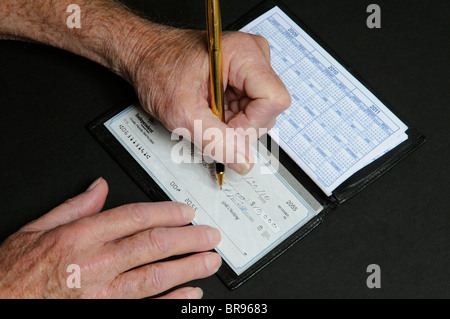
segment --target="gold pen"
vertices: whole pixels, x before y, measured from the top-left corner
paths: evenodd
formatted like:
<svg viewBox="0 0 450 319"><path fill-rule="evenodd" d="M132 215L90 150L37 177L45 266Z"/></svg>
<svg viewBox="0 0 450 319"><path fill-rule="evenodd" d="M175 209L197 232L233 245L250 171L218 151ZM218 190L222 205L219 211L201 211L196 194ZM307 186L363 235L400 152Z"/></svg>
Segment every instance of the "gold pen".
<svg viewBox="0 0 450 319"><path fill-rule="evenodd" d="M211 100L211 108L213 113L220 119L225 122L224 102L222 64L223 63L222 56L222 32L220 7L219 0L206 0L207 22L208 45L210 65L210 78ZM220 188L223 186L225 174L225 165L221 163L216 162L216 175Z"/></svg>

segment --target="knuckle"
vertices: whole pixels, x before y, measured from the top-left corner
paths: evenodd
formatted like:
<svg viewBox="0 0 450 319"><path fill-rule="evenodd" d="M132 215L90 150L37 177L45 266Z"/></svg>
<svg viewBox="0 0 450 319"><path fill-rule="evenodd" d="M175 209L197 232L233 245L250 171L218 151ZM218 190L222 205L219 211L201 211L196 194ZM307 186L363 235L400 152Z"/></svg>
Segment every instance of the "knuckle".
<svg viewBox="0 0 450 319"><path fill-rule="evenodd" d="M71 227L66 226L62 226L51 230L47 232L39 239L34 247L34 253L38 255L45 255L50 258L62 258L67 255L72 253L75 249L76 235L75 237L73 233Z"/></svg>
<svg viewBox="0 0 450 319"><path fill-rule="evenodd" d="M78 228L75 224L73 225L63 225L56 228L52 230L49 234L51 236L52 240L59 244L63 244L74 239L78 236L79 230L78 232L79 226Z"/></svg>
<svg viewBox="0 0 450 319"><path fill-rule="evenodd" d="M74 202L75 202L74 198L70 198L66 200L65 203L66 204L69 206L74 206Z"/></svg>
<svg viewBox="0 0 450 319"><path fill-rule="evenodd" d="M224 44L233 54L237 54L242 65L251 65L255 66L264 65L270 64L270 48L269 41L265 37L258 35L240 32L225 33L226 42L224 40Z"/></svg>
<svg viewBox="0 0 450 319"><path fill-rule="evenodd" d="M228 32L224 33L224 37L231 43L234 44L242 42L244 42L248 35L247 33L236 31L238 32Z"/></svg>
<svg viewBox="0 0 450 319"><path fill-rule="evenodd" d="M167 281L168 281L167 274L167 272L163 264L156 263L151 266L151 271L148 277L146 285L151 287L153 291L161 291L165 290Z"/></svg>
<svg viewBox="0 0 450 319"><path fill-rule="evenodd" d="M268 60L269 63L271 54L269 41L264 37L259 35L252 35L253 39L255 42L257 47L261 50L263 54Z"/></svg>
<svg viewBox="0 0 450 319"><path fill-rule="evenodd" d="M158 229L153 229L149 230L148 235L148 239L150 246L155 252L156 253L162 255L166 255L172 248L173 244L171 240L169 238L171 237L165 236L165 230L156 228Z"/></svg>
<svg viewBox="0 0 450 319"><path fill-rule="evenodd" d="M193 226L186 229L190 231L186 234L186 237L191 237L192 247L199 247L204 244L210 242L210 240L207 232L208 226L202 226L204 225L200 226Z"/></svg>
<svg viewBox="0 0 450 319"><path fill-rule="evenodd" d="M78 214L80 210L80 206L78 201L74 198L69 198L71 199L68 199L64 202L65 208L69 208L69 209L74 211Z"/></svg>
<svg viewBox="0 0 450 319"><path fill-rule="evenodd" d="M151 214L149 214L148 210L144 204L140 203L133 203L135 204L131 204L127 205L129 218L131 222L137 225L142 225L147 224Z"/></svg>
<svg viewBox="0 0 450 319"><path fill-rule="evenodd" d="M259 46L266 50L269 49L270 49L269 42L265 37L258 35L254 35L254 37L257 42Z"/></svg>
<svg viewBox="0 0 450 319"><path fill-rule="evenodd" d="M284 111L289 108L292 102L291 100L291 96L290 94L284 86L284 84L280 84L284 87L280 87L276 92L273 92L271 99L270 99L272 107L280 113Z"/></svg>
<svg viewBox="0 0 450 319"><path fill-rule="evenodd" d="M225 35L225 36L234 49L239 48L249 48L255 47L264 49L268 49L270 48L268 40L262 36L253 34L241 32L232 32Z"/></svg>
<svg viewBox="0 0 450 319"><path fill-rule="evenodd" d="M292 102L291 97L291 96L287 91L284 93L279 95L277 99L279 105L277 106L283 111L289 108Z"/></svg>
<svg viewBox="0 0 450 319"><path fill-rule="evenodd" d="M71 225L66 225L58 228L54 230L53 237L58 247L62 247L66 250L70 250L74 247L76 242L81 242L81 240L85 238L84 226L83 228L82 225L75 224Z"/></svg>

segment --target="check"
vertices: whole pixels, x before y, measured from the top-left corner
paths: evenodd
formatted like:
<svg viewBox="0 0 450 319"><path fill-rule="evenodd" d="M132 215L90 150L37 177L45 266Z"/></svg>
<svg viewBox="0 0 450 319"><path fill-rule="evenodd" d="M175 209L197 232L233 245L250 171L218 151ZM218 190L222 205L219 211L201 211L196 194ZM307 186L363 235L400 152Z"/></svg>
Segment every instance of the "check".
<svg viewBox="0 0 450 319"><path fill-rule="evenodd" d="M201 163L187 162L178 163L171 158L172 149L181 141L171 138L171 133L160 123L152 118L138 106L131 106L104 123L106 127L148 174L173 201L182 202L192 206L196 213L193 224L214 226L221 231L222 239L216 250L238 276L320 212L323 207L305 192L300 184L281 166L276 170L272 167L264 156L257 152L255 156L257 160L253 169L247 176L241 176L229 170L222 191L218 186L215 178L214 165L210 165L203 161Z"/></svg>

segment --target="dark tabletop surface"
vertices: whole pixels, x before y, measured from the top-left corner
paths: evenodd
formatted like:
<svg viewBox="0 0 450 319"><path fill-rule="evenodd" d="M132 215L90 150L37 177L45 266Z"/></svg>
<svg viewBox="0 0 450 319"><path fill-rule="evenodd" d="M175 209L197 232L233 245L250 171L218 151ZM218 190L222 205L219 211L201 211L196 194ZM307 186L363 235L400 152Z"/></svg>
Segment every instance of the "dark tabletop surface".
<svg viewBox="0 0 450 319"><path fill-rule="evenodd" d="M230 292L216 276L194 282L204 290L206 298L412 298L450 297L450 230L449 183L450 57L450 2L446 0L401 1L376 0L381 9L382 29L368 29L366 8L373 0L285 0L285 4L294 12L330 47L356 70L385 99L405 118L428 138L428 142L368 188L344 204L315 230L236 291ZM65 200L83 191L92 181L101 176L109 182L110 190L105 209L133 202L148 201L147 197L87 131L86 124L120 103L125 107L135 99L133 89L123 80L101 67L85 59L60 50L35 44L0 40L0 103L2 110L0 118L0 236L1 241L26 223L38 217ZM130 1L125 2L143 12L152 20L181 27L204 29L204 0ZM259 0L236 1L228 0L222 2L224 28L259 4ZM367 268L371 263L381 266L381 289L369 289L366 284Z"/></svg>

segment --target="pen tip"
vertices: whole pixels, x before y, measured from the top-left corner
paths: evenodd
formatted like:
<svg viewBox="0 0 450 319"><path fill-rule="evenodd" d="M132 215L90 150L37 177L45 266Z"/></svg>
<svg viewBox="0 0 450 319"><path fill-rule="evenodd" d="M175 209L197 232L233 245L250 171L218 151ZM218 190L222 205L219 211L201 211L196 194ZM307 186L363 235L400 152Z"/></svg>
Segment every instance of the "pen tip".
<svg viewBox="0 0 450 319"><path fill-rule="evenodd" d="M225 173L223 172L218 173L216 174L217 180L221 190L222 190L222 187L224 183L224 179Z"/></svg>

